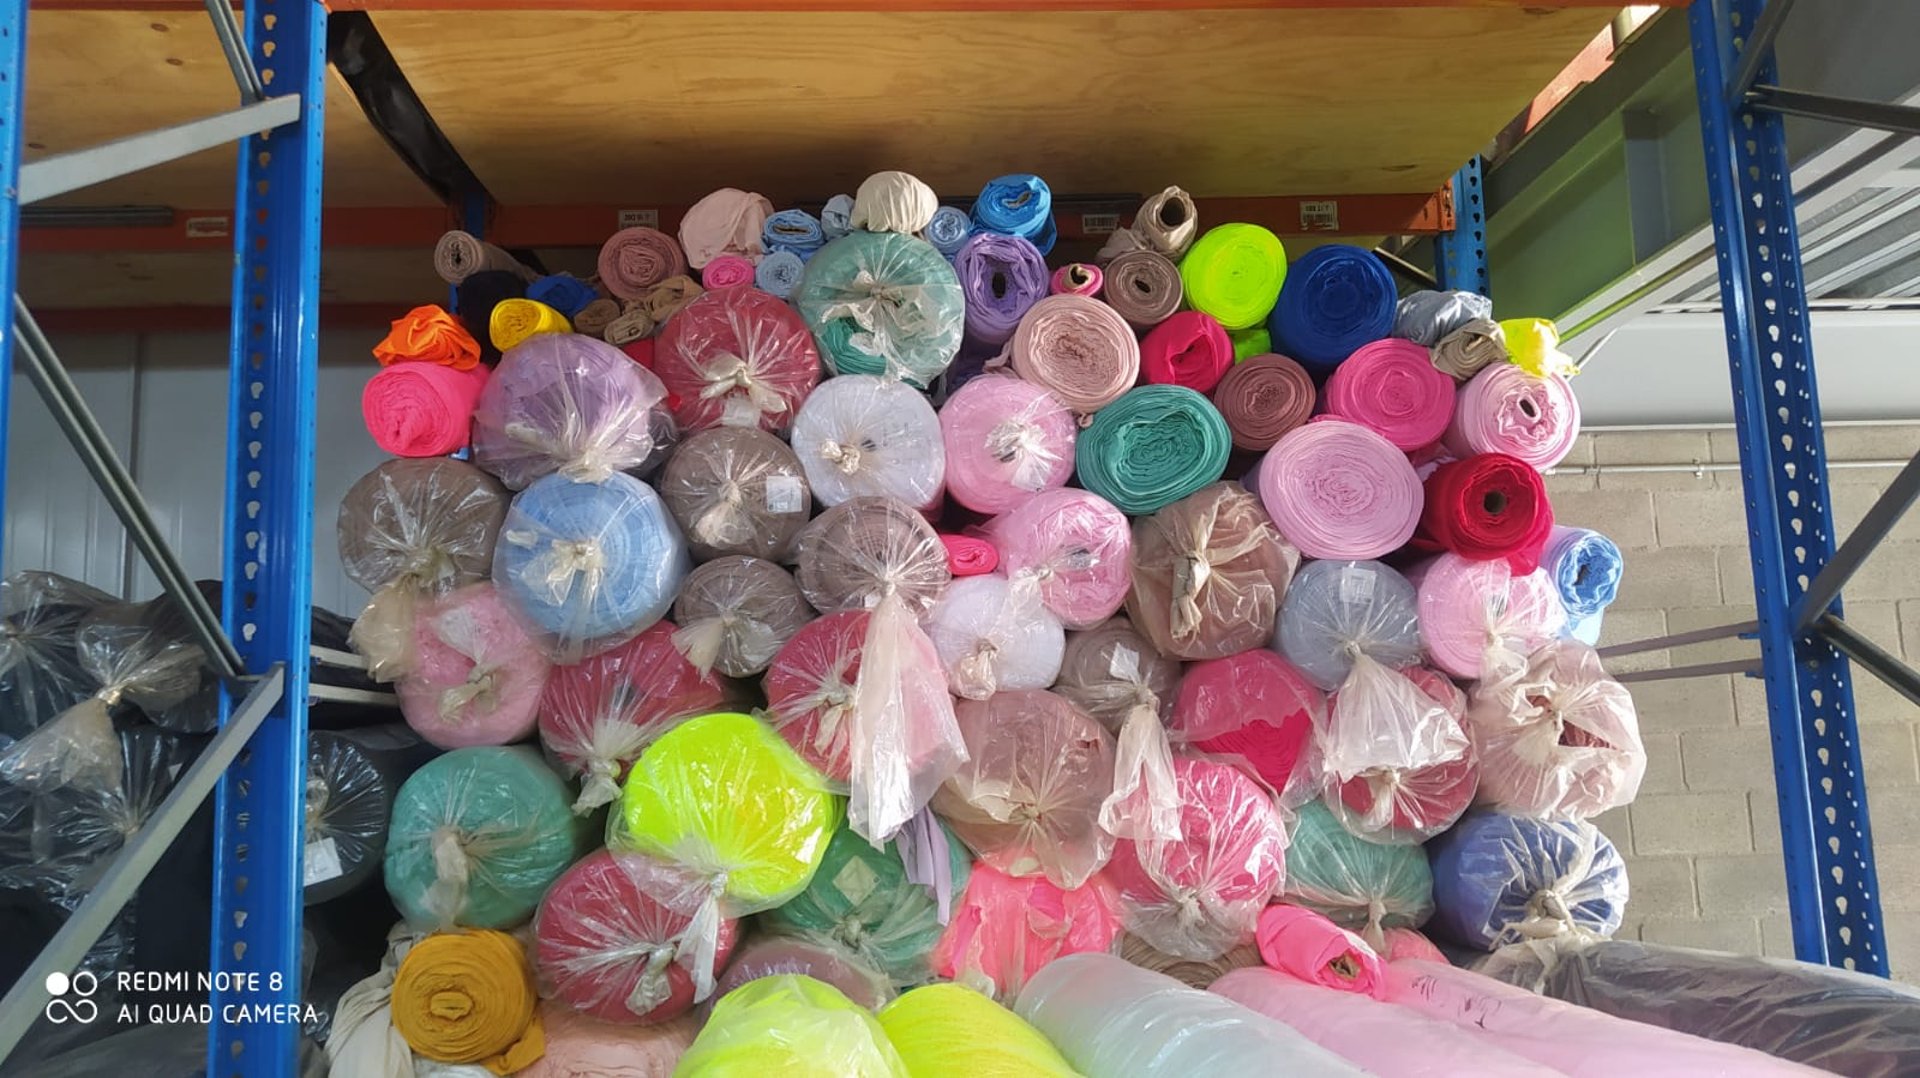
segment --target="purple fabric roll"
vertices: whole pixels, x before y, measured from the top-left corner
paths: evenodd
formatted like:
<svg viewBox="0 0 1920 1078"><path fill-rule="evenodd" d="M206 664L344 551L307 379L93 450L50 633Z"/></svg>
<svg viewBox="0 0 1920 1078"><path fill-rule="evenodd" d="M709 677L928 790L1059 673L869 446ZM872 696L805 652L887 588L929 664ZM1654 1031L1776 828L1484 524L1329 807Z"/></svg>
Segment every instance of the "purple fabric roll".
<svg viewBox="0 0 1920 1078"><path fill-rule="evenodd" d="M996 344L1008 341L1026 311L1049 293L1050 275L1040 251L1026 239L993 232L980 232L967 239L955 257L954 264L966 301L966 332L981 342Z"/></svg>

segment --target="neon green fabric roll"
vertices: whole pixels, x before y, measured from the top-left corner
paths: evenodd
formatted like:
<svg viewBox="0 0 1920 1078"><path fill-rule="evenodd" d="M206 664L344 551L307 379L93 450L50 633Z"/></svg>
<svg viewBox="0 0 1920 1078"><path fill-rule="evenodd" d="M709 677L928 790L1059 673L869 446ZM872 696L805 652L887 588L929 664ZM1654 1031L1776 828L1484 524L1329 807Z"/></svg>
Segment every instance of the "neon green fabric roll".
<svg viewBox="0 0 1920 1078"><path fill-rule="evenodd" d="M1250 328L1231 332L1230 337L1233 343L1236 362L1240 362L1257 355L1272 353L1271 335L1266 326L1260 325Z"/></svg>
<svg viewBox="0 0 1920 1078"><path fill-rule="evenodd" d="M829 985L810 977L786 974L752 980L719 999L707 1023L674 1070L675 1078L912 1078L877 1019Z"/></svg>
<svg viewBox="0 0 1920 1078"><path fill-rule="evenodd" d="M1079 1078L1078 1074L1046 1037L1010 1010L978 992L958 984L944 983L917 988L894 1000L881 1011L878 1020L913 1078Z"/></svg>
<svg viewBox="0 0 1920 1078"><path fill-rule="evenodd" d="M1203 235L1178 263L1188 305L1214 317L1228 330L1248 329L1264 321L1277 300L1287 272L1285 247L1273 233L1257 225L1234 223L1216 226Z"/></svg>
<svg viewBox="0 0 1920 1078"><path fill-rule="evenodd" d="M1076 472L1081 485L1130 515L1150 514L1223 477L1231 448L1231 434L1223 417L1208 399L1190 388L1171 385L1147 385L1134 388L1098 413L1076 443Z"/></svg>

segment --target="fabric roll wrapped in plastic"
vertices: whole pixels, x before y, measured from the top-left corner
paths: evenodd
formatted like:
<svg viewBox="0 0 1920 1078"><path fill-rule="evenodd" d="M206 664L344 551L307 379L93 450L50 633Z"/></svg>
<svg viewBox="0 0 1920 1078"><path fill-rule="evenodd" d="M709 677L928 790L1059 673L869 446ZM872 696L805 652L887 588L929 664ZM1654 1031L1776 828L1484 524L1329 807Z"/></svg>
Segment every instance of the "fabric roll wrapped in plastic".
<svg viewBox="0 0 1920 1078"><path fill-rule="evenodd" d="M1329 372L1362 346L1386 338L1395 326L1398 291L1387 265L1367 249L1341 244L1320 245L1293 261L1267 324L1277 349L1319 373Z"/></svg>
<svg viewBox="0 0 1920 1078"><path fill-rule="evenodd" d="M1044 691L1006 691L984 700L962 701L955 712L965 742L966 760L933 797L933 807L985 863L1016 876L1043 875L1061 888L1077 888L1109 861L1114 839L1098 824L1101 806L1113 789L1115 746L1113 735L1063 697Z"/></svg>
<svg viewBox="0 0 1920 1078"><path fill-rule="evenodd" d="M394 973L390 1001L392 1026L416 1055L445 1064L482 1064L495 1074L512 1074L539 1058L545 1046L536 1011L537 999L531 966L521 944L509 933L487 930L431 934L413 945Z"/></svg>
<svg viewBox="0 0 1920 1078"><path fill-rule="evenodd" d="M1361 654L1354 659L1354 668L1330 702L1327 721L1319 739L1323 771L1330 786L1342 789L1357 779L1391 792L1401 776L1458 763L1471 757L1474 748L1457 714L1406 676ZM1386 818L1361 820L1357 831L1365 837L1378 838ZM1389 810L1376 797L1375 804L1383 814Z"/></svg>
<svg viewBox="0 0 1920 1078"><path fill-rule="evenodd" d="M361 394L362 415L370 437L382 451L401 457L431 458L456 452L469 445L473 418L490 377L487 368L456 369L435 364L408 362L384 368L368 380Z"/></svg>
<svg viewBox="0 0 1920 1078"><path fill-rule="evenodd" d="M895 996L887 977L847 948L828 939L779 934L763 934L754 936L738 949L736 956L720 976L708 1006L749 982L766 978L796 975L812 978L829 985L868 1011L877 1011Z"/></svg>
<svg viewBox="0 0 1920 1078"><path fill-rule="evenodd" d="M1466 382L1489 366L1508 364L1510 358L1500 324L1483 318L1466 323L1443 338L1432 348L1430 357L1435 368L1447 374L1457 382Z"/></svg>
<svg viewBox="0 0 1920 1078"><path fill-rule="evenodd" d="M543 476L556 473L572 481L593 482L642 464L654 449L649 412L668 396L660 379L610 344L580 334L542 334L506 351L483 392L473 418L474 461L514 490L524 489Z"/></svg>
<svg viewBox="0 0 1920 1078"><path fill-rule="evenodd" d="M1257 948L1250 943L1233 948L1223 955L1211 960L1192 960L1165 954L1132 935L1122 935L1115 953L1130 964L1171 977L1190 987L1204 989L1232 970L1260 966L1261 958Z"/></svg>
<svg viewBox="0 0 1920 1078"><path fill-rule="evenodd" d="M1048 390L1077 415L1090 416L1116 401L1136 383L1140 369L1139 345L1132 328L1112 307L1081 295L1052 295L1029 307L1005 350L1010 369L1021 378Z"/></svg>
<svg viewBox="0 0 1920 1078"><path fill-rule="evenodd" d="M1455 406L1455 382L1432 365L1428 350L1411 342L1391 338L1362 345L1335 369L1325 385L1326 412L1374 430L1402 451L1412 452L1437 443L1446 430Z"/></svg>
<svg viewBox="0 0 1920 1078"><path fill-rule="evenodd" d="M706 291L667 321L657 340L653 368L673 404L673 415L681 431L694 432L721 425L785 431L800 405L819 382L819 354L806 323L782 300L755 287L733 287Z"/></svg>
<svg viewBox="0 0 1920 1078"><path fill-rule="evenodd" d="M954 267L966 299L965 317L967 334L984 344L1003 344L1012 336L1022 316L1039 300L1050 293L1050 278L1043 254L1024 238L984 230L969 238L955 256Z"/></svg>
<svg viewBox="0 0 1920 1078"><path fill-rule="evenodd" d="M395 799L406 780L433 755L433 750L406 726L395 725L343 731L314 731L309 734L305 810L305 875L303 902L312 906L358 890L378 877L384 858Z"/></svg>
<svg viewBox="0 0 1920 1078"><path fill-rule="evenodd" d="M1514 573L1530 573L1543 562L1543 550L1553 529L1553 512L1541 474L1519 459L1502 454L1481 454L1439 465L1424 481L1425 501L1414 547L1431 552L1450 551L1472 560L1505 560Z"/></svg>
<svg viewBox="0 0 1920 1078"><path fill-rule="evenodd" d="M936 821L933 831L937 848L909 852L896 840L877 848L847 827L835 832L820 868L804 892L761 917L764 924L780 932L830 940L858 956L864 963L886 975L894 986L903 990L931 979L930 955L967 886L972 861L965 846ZM907 860L910 856L918 862L910 873Z"/></svg>
<svg viewBox="0 0 1920 1078"><path fill-rule="evenodd" d="M609 825L609 848L638 850L679 865L698 877L703 894L680 946L691 953L696 1002L711 996L718 969L719 927L723 917L738 917L779 906L803 890L822 861L831 834L841 819L841 806L818 774L766 725L744 714L714 713L681 723L654 742L631 768L615 818Z"/></svg>
<svg viewBox="0 0 1920 1078"><path fill-rule="evenodd" d="M1400 668L1417 662L1421 655L1417 595L1414 586L1395 570L1377 561L1311 561L1295 575L1279 617L1273 645L1319 687L1331 692L1346 682L1358 657L1365 656L1384 667Z"/></svg>
<svg viewBox="0 0 1920 1078"><path fill-rule="evenodd" d="M1248 1075L1281 1073L1302 1078L1357 1078L1366 1072L1322 1048L1288 1026L1214 994L1190 988L1169 977L1132 966L1112 955L1081 954L1058 960L1031 979L1017 1000L1016 1012L1040 1030L1085 1078L1183 1078L1198 1075Z"/></svg>
<svg viewBox="0 0 1920 1078"><path fill-rule="evenodd" d="M1185 294L1178 266L1165 255L1143 250L1121 254L1106 265L1102 299L1133 328L1144 332L1168 318L1181 309Z"/></svg>
<svg viewBox="0 0 1920 1078"><path fill-rule="evenodd" d="M1096 874L1081 887L1064 891L1042 876L1013 877L983 863L975 865L960 903L930 958L935 975L967 985L1003 1003L1010 1003L1034 974L1063 955L1110 951L1120 934L1122 919L1118 894L1104 876Z"/></svg>
<svg viewBox="0 0 1920 1078"><path fill-rule="evenodd" d="M1422 290L1410 294L1398 301L1391 333L1393 337L1409 340L1423 347L1431 348L1469 322L1492 318L1493 302L1485 296L1462 290Z"/></svg>
<svg viewBox="0 0 1920 1078"><path fill-rule="evenodd" d="M1453 825L1472 803L1479 781L1478 753L1469 736L1461 753L1415 766L1392 764L1364 767L1346 780L1330 780L1323 802L1351 833L1379 842L1406 843L1423 841ZM1451 745L1456 731L1465 731L1467 696L1444 675L1428 667L1407 667L1375 682L1389 687L1389 693L1374 695L1380 705L1403 725L1425 720L1439 725L1442 743ZM1411 682L1427 700L1439 705L1445 717L1413 701L1412 707L1400 697L1395 677ZM1349 715L1351 706L1343 712L1337 693L1332 704L1335 714Z"/></svg>
<svg viewBox="0 0 1920 1078"><path fill-rule="evenodd" d="M976 990L957 984L936 984L911 992L892 1002L880 1012L879 1020L912 1076L963 1074L992 1078L1079 1078L1073 1069L1044 1036L1006 1008Z"/></svg>
<svg viewBox="0 0 1920 1078"><path fill-rule="evenodd" d="M931 385L958 354L964 327L966 298L952 265L930 243L899 233L855 232L830 242L812 257L791 300L812 331L826 363L835 374L884 375L923 387Z"/></svg>
<svg viewBox="0 0 1920 1078"><path fill-rule="evenodd" d="M1198 238L1178 263L1188 305L1215 318L1228 330L1246 329L1266 320L1282 293L1288 274L1287 254L1279 238L1261 226L1242 223L1216 225Z"/></svg>
<svg viewBox="0 0 1920 1078"><path fill-rule="evenodd" d="M63 711L92 695L100 687L96 678L81 661L76 634L93 611L116 602L111 595L78 581L49 572L23 571L0 580L0 735L15 739L24 737Z"/></svg>
<svg viewBox="0 0 1920 1078"><path fill-rule="evenodd" d="M1404 546L1419 526L1424 494L1420 479L1405 454L1380 434L1359 424L1337 419L1324 419L1301 425L1280 438L1262 459L1252 483L1275 526L1306 557L1328 559L1368 559L1381 557Z"/></svg>
<svg viewBox="0 0 1920 1078"><path fill-rule="evenodd" d="M1327 699L1300 671L1272 651L1257 648L1223 658L1193 663L1182 679L1171 726L1172 738L1202 752L1245 763L1248 770L1271 787L1283 804L1295 805L1319 793L1321 767L1315 737L1326 722Z"/></svg>
<svg viewBox="0 0 1920 1078"><path fill-rule="evenodd" d="M804 258L809 257L825 243L827 238L820 220L807 211L795 207L778 211L767 218L762 229L762 248L769 253L785 251Z"/></svg>
<svg viewBox="0 0 1920 1078"><path fill-rule="evenodd" d="M687 440L668 462L659 480L659 493L685 537L691 556L700 562L726 555L747 555L778 562L788 558L795 538L812 514L812 492L798 457L779 439L759 430L724 428L700 432Z"/></svg>
<svg viewBox="0 0 1920 1078"><path fill-rule="evenodd" d="M1201 311L1187 311L1174 314L1149 331L1141 342L1142 377L1149 383L1185 386L1203 394L1210 393L1235 362L1233 342L1216 318Z"/></svg>
<svg viewBox="0 0 1920 1078"><path fill-rule="evenodd" d="M955 501L977 512L992 514L1013 510L1041 491L1064 486L1072 474L1077 427L1072 413L1046 389L1016 377L977 377L949 396L938 412L945 457L945 486Z"/></svg>
<svg viewBox="0 0 1920 1078"><path fill-rule="evenodd" d="M1536 377L1509 363L1488 366L1458 390L1454 415L1442 443L1457 458L1479 453L1505 453L1543 471L1560 463L1571 451L1580 429L1580 407L1568 381L1559 375Z"/></svg>
<svg viewBox="0 0 1920 1078"><path fill-rule="evenodd" d="M1540 569L1526 574L1515 574L1504 561L1473 561L1448 553L1413 567L1407 575L1418 590L1418 619L1421 638L1434 664L1447 673L1462 679L1479 679L1492 659L1510 665L1556 638L1566 625L1566 615L1550 577Z"/></svg>
<svg viewBox="0 0 1920 1078"><path fill-rule="evenodd" d="M674 454L680 442L682 434L671 412L663 402L649 411L649 428L654 447L645 460L629 470L628 474L650 482Z"/></svg>
<svg viewBox="0 0 1920 1078"><path fill-rule="evenodd" d="M629 301L641 299L655 286L668 277L685 274L688 268L685 258L675 240L657 229L642 226L622 229L604 243L599 254L596 267L602 285L615 297Z"/></svg>
<svg viewBox="0 0 1920 1078"><path fill-rule="evenodd" d="M1026 238L1044 255L1051 252L1057 238L1057 230L1052 214L1052 197L1049 185L1037 175L1016 173L1001 176L987 182L969 212L978 230Z"/></svg>
<svg viewBox="0 0 1920 1078"><path fill-rule="evenodd" d="M921 510L935 506L941 497L946 469L946 457L939 418L924 396L903 383L876 376L844 375L827 380L806 399L794 420L790 438L816 498L829 507L860 496L888 496Z"/></svg>
<svg viewBox="0 0 1920 1078"><path fill-rule="evenodd" d="M1099 495L1077 490L1060 489L1043 492L985 525L985 532L999 550L1004 571L1021 589L1035 589L1045 608L1069 628L1084 628L1100 624L1120 609L1130 588L1132 536L1126 516Z"/></svg>
<svg viewBox="0 0 1920 1078"><path fill-rule="evenodd" d="M1379 844L1349 833L1324 805L1312 801L1300 808L1288 849L1285 901L1328 916L1337 924L1356 931L1377 951L1384 947L1386 929L1400 927L1417 928L1426 923L1435 910L1435 875L1421 846Z"/></svg>
<svg viewBox="0 0 1920 1078"><path fill-rule="evenodd" d="M395 906L408 921L423 928L510 928L526 922L551 884L583 850L586 834L570 810L572 795L563 780L530 748L492 746L455 749L425 764L404 783L395 802L383 868L386 886Z"/></svg>
<svg viewBox="0 0 1920 1078"><path fill-rule="evenodd" d="M1284 879L1286 834L1270 793L1232 764L1183 756L1172 762L1180 806L1180 835L1176 838L1141 838L1119 842L1105 874L1120 894L1127 930L1163 952L1194 960L1210 960L1252 940L1260 912L1278 892Z"/></svg>
<svg viewBox="0 0 1920 1078"><path fill-rule="evenodd" d="M973 223L966 211L952 206L941 206L935 212L920 236L931 244L944 256L950 260L954 259L973 232Z"/></svg>
<svg viewBox="0 0 1920 1078"><path fill-rule="evenodd" d="M657 1024L686 1013L694 1004L693 952L681 944L706 895L706 882L683 868L639 853L599 850L578 861L556 880L543 900L533 925L534 957L543 995L602 1021L623 1024ZM725 964L739 937L739 922L725 917L718 924L714 961Z"/></svg>
<svg viewBox="0 0 1920 1078"><path fill-rule="evenodd" d="M410 726L429 742L442 748L508 744L522 740L534 730L539 702L550 666L492 584L480 582L417 608L410 672L394 684L402 713Z"/></svg>
<svg viewBox="0 0 1920 1078"><path fill-rule="evenodd" d="M1501 652L1501 661L1489 663L1471 694L1467 716L1480 756L1482 772L1478 801L1519 814L1544 818L1589 818L1634 800L1648 764L1632 699L1626 688L1607 674L1596 652L1585 644L1558 638L1525 656Z"/></svg>
<svg viewBox="0 0 1920 1078"><path fill-rule="evenodd" d="M580 794L573 804L576 814L584 815L619 798L620 784L631 765L651 743L682 720L720 709L727 697L726 689L711 673L699 671L672 643L677 631L673 624L661 621L622 645L574 664L554 668L539 703L539 734L548 756L580 783Z"/></svg>
<svg viewBox="0 0 1920 1078"><path fill-rule="evenodd" d="M1289 357L1269 353L1254 355L1238 362L1225 372L1210 396L1229 426L1236 450L1265 453L1284 435L1308 421L1316 403L1316 389L1308 372Z"/></svg>
<svg viewBox="0 0 1920 1078"><path fill-rule="evenodd" d="M1430 844L1435 909L1429 932L1464 946L1491 951L1507 943L1563 936L1610 936L1620 927L1628 897L1628 876L1621 856L1603 833L1583 820L1547 821L1477 808Z"/></svg>
<svg viewBox="0 0 1920 1078"><path fill-rule="evenodd" d="M1127 619L1115 617L1092 628L1067 634L1061 672L1052 690L1072 702L1118 736L1134 709L1145 707L1164 719L1170 719L1183 669L1180 662L1159 652Z"/></svg>
<svg viewBox="0 0 1920 1078"><path fill-rule="evenodd" d="M867 639L870 616L866 610L846 610L821 616L805 625L783 646L770 665L763 682L768 705L766 718L785 740L838 791L845 791L851 778L851 713L855 705L862 650Z"/></svg>
<svg viewBox="0 0 1920 1078"><path fill-rule="evenodd" d="M889 498L856 498L830 508L803 529L795 545L796 578L809 603L822 612L873 608L889 593L899 595L916 615L928 612L951 580L943 544L925 519L902 502Z"/></svg>
<svg viewBox="0 0 1920 1078"><path fill-rule="evenodd" d="M748 1074L781 1075L793 1078L909 1078L909 1073L875 1017L832 986L812 977L790 974L757 979L723 997L674 1072L677 1078L731 1078Z"/></svg>
<svg viewBox="0 0 1920 1078"><path fill-rule="evenodd" d="M1191 660L1222 657L1259 646L1269 638L1299 561L1299 553L1280 536L1254 495L1235 484L1219 482L1134 523L1133 548L1134 578L1126 606L1131 620L1165 655Z"/></svg>
<svg viewBox="0 0 1920 1078"><path fill-rule="evenodd" d="M1381 959L1366 941L1322 915L1302 907L1279 903L1260 911L1257 920L1257 945L1262 961L1271 968L1318 987L1375 998L1383 992Z"/></svg>
<svg viewBox="0 0 1920 1078"><path fill-rule="evenodd" d="M1075 473L1080 484L1132 515L1150 514L1200 490L1223 477L1231 450L1231 434L1217 409L1204 395L1182 386L1146 384L1128 391L1097 414L1076 442Z"/></svg>
<svg viewBox="0 0 1920 1078"><path fill-rule="evenodd" d="M556 475L540 480L513 499L495 554L492 579L513 610L530 626L543 651L560 663L576 662L627 640L664 617L691 566L682 536L659 496L646 484L621 473L595 483L578 483Z"/></svg>
<svg viewBox="0 0 1920 1078"><path fill-rule="evenodd" d="M951 584L927 616L926 629L944 668L949 689L954 695L971 700L985 700L1000 691L1048 689L1058 676L1065 641L1061 623L1040 603L1037 591L994 574L964 578Z"/></svg>
<svg viewBox="0 0 1920 1078"><path fill-rule="evenodd" d="M669 1078L700 1029L699 1020L689 1015L655 1025L635 1027L598 1021L563 1005L543 1001L539 1011L547 1051L540 1060L516 1073L516 1078ZM417 1074L413 1078L435 1078Z"/></svg>
<svg viewBox="0 0 1920 1078"><path fill-rule="evenodd" d="M686 211L679 226L678 237L688 265L695 270L702 269L721 255L734 254L756 261L763 252L762 237L765 222L774 212L771 202L761 195L732 188L720 188L703 197Z"/></svg>
<svg viewBox="0 0 1920 1078"><path fill-rule="evenodd" d="M1600 614L1616 597L1624 569L1624 557L1613 541L1598 532L1574 527L1555 526L1551 529L1540 562L1554 583L1569 622L1578 623Z"/></svg>
<svg viewBox="0 0 1920 1078"><path fill-rule="evenodd" d="M702 675L716 670L729 677L746 678L761 675L787 641L815 616L789 571L761 559L733 556L716 559L696 568L687 578L673 610L679 629L673 635L674 645Z"/></svg>

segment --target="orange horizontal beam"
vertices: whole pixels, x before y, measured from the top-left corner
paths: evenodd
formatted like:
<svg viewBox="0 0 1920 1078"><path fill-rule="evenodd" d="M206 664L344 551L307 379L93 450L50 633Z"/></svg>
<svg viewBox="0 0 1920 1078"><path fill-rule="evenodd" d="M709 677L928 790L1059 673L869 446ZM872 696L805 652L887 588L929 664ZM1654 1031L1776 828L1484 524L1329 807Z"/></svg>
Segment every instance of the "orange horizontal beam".
<svg viewBox="0 0 1920 1078"><path fill-rule="evenodd" d="M231 325L231 310L225 305L201 305L197 306L155 306L151 307L59 308L36 306L33 311L36 322L49 333L175 332L225 331ZM391 323L402 308L400 304L350 303L323 302L320 306L319 322L322 329L384 327Z"/></svg>
<svg viewBox="0 0 1920 1078"><path fill-rule="evenodd" d="M67 225L59 226L28 226L21 229L21 250L27 252L103 252L225 250L233 245L233 213L229 209L174 210L170 224L129 227ZM358 208L335 207L323 210L322 239L324 247L369 248L431 247L444 232L454 227L452 214L440 208L428 207Z"/></svg>
<svg viewBox="0 0 1920 1078"><path fill-rule="evenodd" d="M1358 6L1386 8L1618 8L1622 0L1366 0L1359 6L1340 0L326 0L333 11L544 11L808 13L923 12L1081 12L1330 9ZM58 11L174 12L205 10L200 0L32 0L31 9ZM1688 0L1658 0L1663 6L1682 7Z"/></svg>

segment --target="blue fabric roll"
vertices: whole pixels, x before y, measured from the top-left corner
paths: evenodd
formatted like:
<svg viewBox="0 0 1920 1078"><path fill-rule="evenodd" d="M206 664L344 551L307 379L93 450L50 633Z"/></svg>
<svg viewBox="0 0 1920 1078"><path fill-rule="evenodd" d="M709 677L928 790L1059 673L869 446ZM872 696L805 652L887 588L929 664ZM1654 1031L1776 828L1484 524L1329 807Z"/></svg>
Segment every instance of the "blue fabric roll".
<svg viewBox="0 0 1920 1078"><path fill-rule="evenodd" d="M1623 858L1603 833L1585 821L1546 821L1478 808L1466 814L1456 826L1426 844L1433 875L1435 912L1427 927L1431 933L1465 946L1491 951L1500 945L1526 938L1582 931L1608 936L1620 927L1629 892Z"/></svg>
<svg viewBox="0 0 1920 1078"><path fill-rule="evenodd" d="M798 286L805 269L805 261L800 254L787 250L773 251L763 258L756 268L756 286L762 290L782 299L788 299Z"/></svg>
<svg viewBox="0 0 1920 1078"><path fill-rule="evenodd" d="M762 245L766 252L791 252L803 261L825 244L827 238L821 221L808 212L798 209L786 209L770 215L763 224Z"/></svg>
<svg viewBox="0 0 1920 1078"><path fill-rule="evenodd" d="M923 231L923 237L950 260L956 257L962 246L972 233L974 225L971 217L963 210L950 206L941 206Z"/></svg>
<svg viewBox="0 0 1920 1078"><path fill-rule="evenodd" d="M1291 357L1323 375L1361 346L1388 336L1395 324L1398 291L1385 264L1366 249L1338 244L1318 247L1293 262L1267 324L1276 351Z"/></svg>
<svg viewBox="0 0 1920 1078"><path fill-rule="evenodd" d="M1335 690L1346 680L1355 659L1354 648L1387 667L1398 668L1418 663L1422 649L1418 623L1417 591L1401 574L1380 562L1315 560L1304 563L1289 585L1275 631L1275 648L1322 690Z"/></svg>
<svg viewBox="0 0 1920 1078"><path fill-rule="evenodd" d="M838 194L829 199L823 208L821 220L824 235L829 241L845 235L852 231L851 219L854 203L852 196L844 194Z"/></svg>
<svg viewBox="0 0 1920 1078"><path fill-rule="evenodd" d="M550 654L560 662L573 662L632 637L665 616L691 566L683 538L660 498L648 485L621 472L597 483L580 483L555 474L534 483L514 498L496 547L492 575L499 592L535 628Z"/></svg>
<svg viewBox="0 0 1920 1078"><path fill-rule="evenodd" d="M977 229L1022 237L1029 240L1043 255L1050 252L1058 236L1051 212L1051 190L1044 180L1033 174L1008 174L987 182L972 208L971 217Z"/></svg>
<svg viewBox="0 0 1920 1078"><path fill-rule="evenodd" d="M1551 531L1541 561L1554 583L1571 623L1582 622L1597 615L1615 599L1623 572L1623 554L1610 539L1596 531L1556 525Z"/></svg>
<svg viewBox="0 0 1920 1078"><path fill-rule="evenodd" d="M570 318L597 298L598 294L591 285L569 274L564 273L542 277L526 287L526 297L545 304Z"/></svg>
<svg viewBox="0 0 1920 1078"><path fill-rule="evenodd" d="M1579 622L1570 622L1565 635L1593 647L1597 647L1603 630L1604 612L1597 612Z"/></svg>

